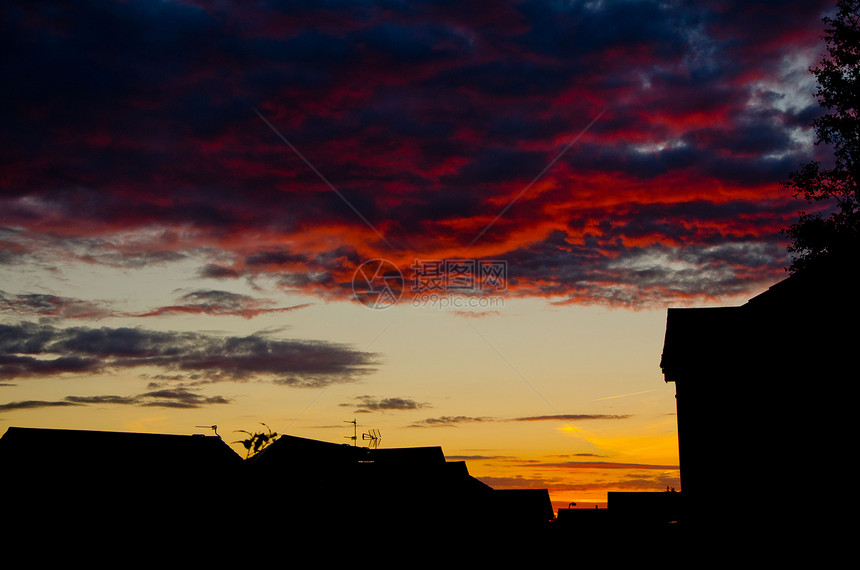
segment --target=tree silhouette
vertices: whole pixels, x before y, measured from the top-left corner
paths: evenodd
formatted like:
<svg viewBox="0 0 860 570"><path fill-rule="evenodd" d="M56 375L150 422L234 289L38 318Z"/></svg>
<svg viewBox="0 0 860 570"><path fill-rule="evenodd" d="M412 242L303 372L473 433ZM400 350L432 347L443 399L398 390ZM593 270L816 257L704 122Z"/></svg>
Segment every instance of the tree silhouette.
<svg viewBox="0 0 860 570"><path fill-rule="evenodd" d="M246 448L246 459L254 455L279 438L280 434L273 432L265 423L259 422L266 428L267 432L261 432L251 433L245 430L235 430L233 432L244 433L250 436L246 439L233 442L233 444L240 443Z"/></svg>
<svg viewBox="0 0 860 570"><path fill-rule="evenodd" d="M858 160L860 156L860 118L858 114L858 99L860 95L860 0L838 0L836 16L822 19L826 27L823 38L827 43L828 53L817 67L809 68L819 84L816 93L819 103L826 113L811 123L817 135L816 145L824 142L833 148L833 166L826 168L816 161L802 165L800 169L790 174L784 185L793 191L795 197L804 199L811 204L820 202L823 207L812 212L801 211L797 222L782 231L792 240L787 250L792 254L791 272L811 266L824 259L856 260L860 244L860 198L858 194Z"/></svg>

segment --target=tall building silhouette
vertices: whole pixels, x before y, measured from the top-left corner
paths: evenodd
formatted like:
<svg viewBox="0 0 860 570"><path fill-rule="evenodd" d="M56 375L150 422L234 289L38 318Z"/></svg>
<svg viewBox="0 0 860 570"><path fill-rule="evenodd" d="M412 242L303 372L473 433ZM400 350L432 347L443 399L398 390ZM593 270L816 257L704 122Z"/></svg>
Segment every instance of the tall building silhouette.
<svg viewBox="0 0 860 570"><path fill-rule="evenodd" d="M842 498L838 465L849 426L847 405L858 376L858 346L857 263L848 263L834 262L792 275L740 306L711 308L671 308L668 312L661 366L665 381L675 383L681 477L686 522L706 534L771 528L802 534L835 509Z"/></svg>

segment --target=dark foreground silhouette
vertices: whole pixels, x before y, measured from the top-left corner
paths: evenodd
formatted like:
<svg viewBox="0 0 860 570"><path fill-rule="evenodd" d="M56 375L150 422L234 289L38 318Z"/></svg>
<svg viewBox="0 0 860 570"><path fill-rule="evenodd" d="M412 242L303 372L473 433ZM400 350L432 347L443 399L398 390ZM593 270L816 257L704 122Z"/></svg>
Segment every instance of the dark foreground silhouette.
<svg viewBox="0 0 860 570"><path fill-rule="evenodd" d="M650 517L670 503L641 499L638 507L610 497L610 504L619 503L618 513L638 514L613 521L605 516L610 510L567 512L556 521L547 490L495 490L470 475L464 462L446 460L440 447L373 449L284 436L245 461L217 436L147 434L12 427L0 439L3 489L7 489L4 514L11 521L16 544L46 543L85 546L95 552L140 551L142 556L167 550L200 560L245 555L279 545L292 553L311 552L331 560L352 556L350 548L382 549L390 555L398 551L440 556L457 549L458 556L495 557L525 549L554 549L587 539L591 545L615 540L620 530L643 536L653 531L666 535L677 517L674 507ZM651 498L669 493L647 493Z"/></svg>
<svg viewBox="0 0 860 570"><path fill-rule="evenodd" d="M666 381L676 385L681 486L685 497L684 522L691 535L718 545L746 541L772 556L814 551L826 557L838 543L846 506L843 493L852 483L841 466L854 411L849 408L858 374L858 321L858 271L860 256L822 258L738 307L669 309L661 365Z"/></svg>

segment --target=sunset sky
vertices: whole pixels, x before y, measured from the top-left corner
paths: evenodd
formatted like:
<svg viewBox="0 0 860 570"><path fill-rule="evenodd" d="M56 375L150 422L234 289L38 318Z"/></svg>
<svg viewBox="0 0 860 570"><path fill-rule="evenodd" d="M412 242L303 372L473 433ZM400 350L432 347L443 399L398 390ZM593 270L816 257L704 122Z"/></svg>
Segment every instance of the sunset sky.
<svg viewBox="0 0 860 570"><path fill-rule="evenodd" d="M659 366L667 307L739 304L785 277L786 244L780 233L802 205L779 183L818 152L809 123L819 114L810 68L824 52L821 20L833 2L651 1L332 2L9 2L3 3L0 210L0 426L45 427L189 434L218 432L229 444L264 423L280 433L348 444L353 431L381 430L383 447L440 445L449 459L465 459L470 472L495 488L548 488L555 506L605 504L607 490L680 490L674 386L664 382ZM743 477L743 466L726 464L726 478ZM390 268L385 279L371 279L379 266Z"/></svg>

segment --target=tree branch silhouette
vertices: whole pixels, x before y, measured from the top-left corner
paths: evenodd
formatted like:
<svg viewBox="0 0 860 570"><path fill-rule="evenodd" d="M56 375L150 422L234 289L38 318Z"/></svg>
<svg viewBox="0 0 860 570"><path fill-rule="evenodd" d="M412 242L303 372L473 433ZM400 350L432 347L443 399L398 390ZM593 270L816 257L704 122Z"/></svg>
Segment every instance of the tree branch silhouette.
<svg viewBox="0 0 860 570"><path fill-rule="evenodd" d="M260 422L268 431L252 433L246 430L234 430L234 433L244 433L249 436L247 439L230 442L233 444L242 444L246 450L246 459L250 458L275 441L280 437L280 434L274 432L264 423Z"/></svg>
<svg viewBox="0 0 860 570"><path fill-rule="evenodd" d="M826 28L822 37L827 43L828 54L818 66L809 69L819 82L816 93L820 106L828 112L811 123L817 135L816 145L824 143L833 148L833 166L827 169L817 161L809 162L790 175L783 185L793 191L796 198L804 198L809 204L822 203L823 208L813 212L801 211L797 222L781 231L792 241L787 250L792 254L792 264L788 271L794 272L827 259L855 261L860 247L860 197L858 193L858 160L860 156L860 119L858 112L860 97L860 0L838 0L836 16L823 18Z"/></svg>

